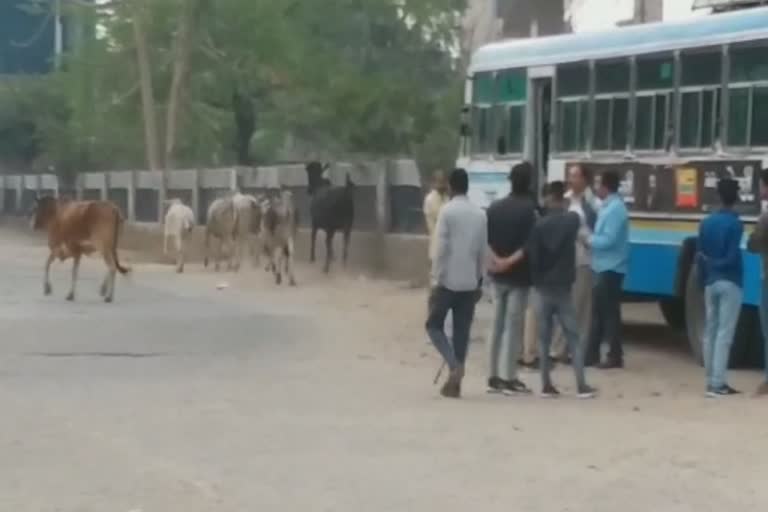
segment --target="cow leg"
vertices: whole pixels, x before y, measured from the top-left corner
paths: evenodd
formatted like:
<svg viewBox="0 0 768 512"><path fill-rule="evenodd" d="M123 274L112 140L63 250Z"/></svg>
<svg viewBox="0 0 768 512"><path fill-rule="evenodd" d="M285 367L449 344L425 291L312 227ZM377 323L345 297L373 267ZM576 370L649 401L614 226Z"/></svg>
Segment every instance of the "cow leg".
<svg viewBox="0 0 768 512"><path fill-rule="evenodd" d="M275 279L276 284L279 285L282 283L282 247L276 246L273 250L271 255L272 263L272 268Z"/></svg>
<svg viewBox="0 0 768 512"><path fill-rule="evenodd" d="M81 253L75 252L73 255L73 261L71 277L71 285L69 294L66 296L66 300L71 301L75 301L76 287L78 276L81 257Z"/></svg>
<svg viewBox="0 0 768 512"><path fill-rule="evenodd" d="M103 298L107 296L109 284L109 278L110 276L109 271L107 271L100 287L99 292L100 296Z"/></svg>
<svg viewBox="0 0 768 512"><path fill-rule="evenodd" d="M182 234L177 234L175 237L176 261L177 267L177 273L183 273L184 267L184 243Z"/></svg>
<svg viewBox="0 0 768 512"><path fill-rule="evenodd" d="M219 273L220 270L220 263L222 252L222 247L224 243L224 238L217 240L217 245L216 252L214 255L214 270Z"/></svg>
<svg viewBox="0 0 768 512"><path fill-rule="evenodd" d="M293 239L289 239L286 245L284 257L285 257L285 262L286 272L288 276L290 286L296 286L296 282L295 277L293 271L293 266L294 244Z"/></svg>
<svg viewBox="0 0 768 512"><path fill-rule="evenodd" d="M50 281L50 267L55 258L55 255L53 251L51 251L46 262L44 269L44 295L49 296L52 292L52 287Z"/></svg>
<svg viewBox="0 0 768 512"><path fill-rule="evenodd" d="M204 258L204 268L208 267L209 260L210 238L210 230L206 227L205 237Z"/></svg>
<svg viewBox="0 0 768 512"><path fill-rule="evenodd" d="M324 272L327 274L330 270L330 264L333 259L333 239L336 232L332 230L328 230L326 233L326 259L324 268Z"/></svg>
<svg viewBox="0 0 768 512"><path fill-rule="evenodd" d="M348 260L348 253L351 235L351 228L346 228L343 233L343 263L346 267Z"/></svg>
<svg viewBox="0 0 768 512"><path fill-rule="evenodd" d="M310 258L310 262L313 263L315 262L315 256L316 238L318 229L313 223L311 230L311 237Z"/></svg>
<svg viewBox="0 0 768 512"><path fill-rule="evenodd" d="M102 289L105 303L110 303L114 300L115 281L117 270L117 266L113 254L110 250L103 250L102 252L105 263L108 269Z"/></svg>

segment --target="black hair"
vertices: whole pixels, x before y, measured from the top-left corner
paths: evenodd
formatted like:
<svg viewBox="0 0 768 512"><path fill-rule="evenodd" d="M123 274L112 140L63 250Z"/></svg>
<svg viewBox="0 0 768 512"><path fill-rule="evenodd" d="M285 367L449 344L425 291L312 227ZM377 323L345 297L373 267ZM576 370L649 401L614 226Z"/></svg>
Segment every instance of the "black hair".
<svg viewBox="0 0 768 512"><path fill-rule="evenodd" d="M512 167L509 177L511 183L512 193L516 195L526 195L530 193L531 184L534 172L533 165L526 161L524 161Z"/></svg>
<svg viewBox="0 0 768 512"><path fill-rule="evenodd" d="M739 185L737 181L731 178L721 178L717 184L717 191L721 202L725 207L730 207L736 204L739 199Z"/></svg>
<svg viewBox="0 0 768 512"><path fill-rule="evenodd" d="M553 199L559 202L564 199L565 191L566 187L564 181L552 181L548 185L547 195Z"/></svg>
<svg viewBox="0 0 768 512"><path fill-rule="evenodd" d="M466 171L462 168L455 168L451 173L449 179L449 184L451 192L455 195L466 195L468 190L468 175Z"/></svg>
<svg viewBox="0 0 768 512"><path fill-rule="evenodd" d="M601 185L607 189L612 193L617 193L619 189L619 185L620 181L619 174L615 171L609 170L601 173Z"/></svg>

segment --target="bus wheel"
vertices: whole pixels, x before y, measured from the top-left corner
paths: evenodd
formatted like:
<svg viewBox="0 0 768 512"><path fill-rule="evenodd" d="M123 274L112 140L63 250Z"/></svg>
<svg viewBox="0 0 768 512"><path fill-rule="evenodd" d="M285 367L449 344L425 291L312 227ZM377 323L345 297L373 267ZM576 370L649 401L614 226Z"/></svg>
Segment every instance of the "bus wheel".
<svg viewBox="0 0 768 512"><path fill-rule="evenodd" d="M663 317L668 326L677 330L682 330L686 328L685 309L685 302L677 297L672 299L666 299L659 301L659 307Z"/></svg>
<svg viewBox="0 0 768 512"><path fill-rule="evenodd" d="M693 265L689 272L686 284L685 305L685 324L686 332L690 348L695 360L701 365L703 365L702 345L705 323L705 308L704 291L698 283L696 265Z"/></svg>
<svg viewBox="0 0 768 512"><path fill-rule="evenodd" d="M762 339L757 308L750 306L742 306L729 358L729 367L756 367L762 364ZM702 343L706 321L704 291L698 283L696 266L694 264L689 273L686 289L685 309L686 331L691 351L695 359L699 364L703 364L703 347Z"/></svg>

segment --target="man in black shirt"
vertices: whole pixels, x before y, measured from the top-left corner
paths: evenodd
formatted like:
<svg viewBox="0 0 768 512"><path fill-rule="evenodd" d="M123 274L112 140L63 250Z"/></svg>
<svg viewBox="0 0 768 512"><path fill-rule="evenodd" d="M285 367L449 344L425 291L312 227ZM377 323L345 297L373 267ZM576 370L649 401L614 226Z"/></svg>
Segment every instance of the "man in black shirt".
<svg viewBox="0 0 768 512"><path fill-rule="evenodd" d="M537 222L525 247L509 257L495 260L491 268L498 270L518 267L520 260L527 259L533 285L536 292L536 310L540 349L540 354L549 354L552 339L554 318L557 317L573 358L573 367L576 375L577 393L580 398L592 398L596 391L586 384L583 363L583 355L578 343L579 336L571 293L576 274L576 244L581 221L577 213L568 211L564 197L565 187L563 182L549 183L546 214ZM559 392L551 382L550 369L551 363L548 357L541 357L542 395L546 397L559 397Z"/></svg>
<svg viewBox="0 0 768 512"><path fill-rule="evenodd" d="M490 361L488 385L488 392L511 394L530 392L524 383L519 380L517 374L518 358L524 330L525 314L531 282L527 263L523 261L518 265L490 274L494 289L495 319L490 342ZM488 222L488 243L494 258L507 258L522 248L526 243L536 220L536 206L530 190L533 172L531 164L524 162L513 167L510 173L511 189L510 195L493 203L487 210Z"/></svg>

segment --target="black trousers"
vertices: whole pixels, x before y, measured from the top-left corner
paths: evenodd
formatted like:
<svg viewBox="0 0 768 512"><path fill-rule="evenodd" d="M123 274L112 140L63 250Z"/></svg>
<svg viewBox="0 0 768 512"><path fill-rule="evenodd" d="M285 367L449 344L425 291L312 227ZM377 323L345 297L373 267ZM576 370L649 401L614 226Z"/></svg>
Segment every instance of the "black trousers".
<svg viewBox="0 0 768 512"><path fill-rule="evenodd" d="M474 317L477 293L472 291L454 291L441 287L434 287L430 295L428 316L425 327L430 339L449 367L453 369L463 366L466 360L471 328ZM453 331L452 340L449 341L445 333L444 326L449 309L452 313Z"/></svg>
<svg viewBox="0 0 768 512"><path fill-rule="evenodd" d="M608 359L612 361L623 361L623 350L621 336L621 298L624 275L616 272L608 271L595 274L591 324L585 356L585 360L589 365L600 361L600 346L605 340L609 345Z"/></svg>

